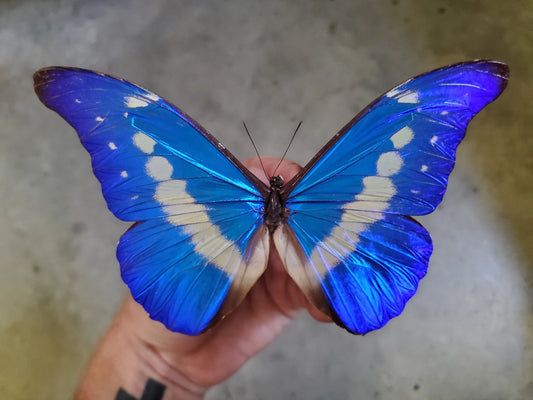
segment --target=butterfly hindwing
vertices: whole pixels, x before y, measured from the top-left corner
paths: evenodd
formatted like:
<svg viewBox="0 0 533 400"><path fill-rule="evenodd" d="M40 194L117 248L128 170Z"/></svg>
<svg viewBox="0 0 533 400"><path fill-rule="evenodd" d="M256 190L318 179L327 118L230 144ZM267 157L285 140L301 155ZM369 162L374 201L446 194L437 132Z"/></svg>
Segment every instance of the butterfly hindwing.
<svg viewBox="0 0 533 400"><path fill-rule="evenodd" d="M251 229L243 230L242 237L233 242L228 240L220 233L218 225L221 221L193 223L177 226L162 224L157 220L149 220L135 225L122 236L117 251L117 257L120 261L123 280L127 283L136 301L143 305L153 319L163 322L166 327L174 331L194 335L202 332L211 324L231 311L243 298L247 291L263 272L268 258L269 242L268 232L260 225ZM232 216L227 223L237 221L242 216Z"/></svg>
<svg viewBox="0 0 533 400"><path fill-rule="evenodd" d="M463 138L468 123L475 114L499 95L507 83L508 69L504 64L486 61L459 64L437 70L410 80L382 96L347 125L319 153L285 188L286 206L290 211L286 228L275 233L274 240L290 274L315 305L351 332L362 334L381 327L402 311L407 300L415 293L419 280L425 275L432 248L430 236L424 228L405 215L418 215L430 213L439 204L446 189L448 177L454 165L456 147Z"/></svg>
<svg viewBox="0 0 533 400"><path fill-rule="evenodd" d="M103 193L109 208L118 218L128 221L144 221L134 225L121 239L117 252L123 278L128 285L135 299L141 303L154 319L161 321L170 329L190 334L199 334L214 320L223 316L240 301L265 268L268 255L268 235L262 225L263 193L267 187L251 174L211 136L189 117L154 94L127 82L90 71L65 68L46 68L35 73L35 90L43 103L63 116L77 131L81 141L91 156L94 173L101 183Z"/></svg>

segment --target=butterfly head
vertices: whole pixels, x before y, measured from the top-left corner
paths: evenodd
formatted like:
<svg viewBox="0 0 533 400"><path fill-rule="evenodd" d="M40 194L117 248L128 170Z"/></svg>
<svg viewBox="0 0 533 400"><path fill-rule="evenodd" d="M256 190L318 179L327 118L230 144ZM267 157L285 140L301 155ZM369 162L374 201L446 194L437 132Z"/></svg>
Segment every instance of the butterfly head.
<svg viewBox="0 0 533 400"><path fill-rule="evenodd" d="M283 187L284 183L284 181L282 177L280 176L272 176L274 177L270 177L269 181L270 185L271 188L275 188L279 189Z"/></svg>

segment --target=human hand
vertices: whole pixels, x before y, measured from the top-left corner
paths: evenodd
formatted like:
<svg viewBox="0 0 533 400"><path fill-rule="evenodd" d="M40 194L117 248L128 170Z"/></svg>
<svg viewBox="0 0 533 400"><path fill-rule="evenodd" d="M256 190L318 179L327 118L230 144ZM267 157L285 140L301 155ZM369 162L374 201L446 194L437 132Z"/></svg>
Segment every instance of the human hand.
<svg viewBox="0 0 533 400"><path fill-rule="evenodd" d="M268 267L263 275L253 287L240 305L230 314L211 329L198 336L189 336L169 331L161 323L151 320L142 307L129 295L92 359L78 391L77 399L112 399L120 387L139 398L147 379L152 378L166 386L165 399L201 399L208 388L222 382L234 373L249 359L260 352L277 337L301 309L306 309L317 320L327 322L332 321L312 305L288 275L273 245L271 245ZM277 171L287 183L301 168L296 164L284 159ZM268 180L260 165L259 159L255 158L243 162L249 169L268 185ZM267 176L273 175L280 159L262 158Z"/></svg>

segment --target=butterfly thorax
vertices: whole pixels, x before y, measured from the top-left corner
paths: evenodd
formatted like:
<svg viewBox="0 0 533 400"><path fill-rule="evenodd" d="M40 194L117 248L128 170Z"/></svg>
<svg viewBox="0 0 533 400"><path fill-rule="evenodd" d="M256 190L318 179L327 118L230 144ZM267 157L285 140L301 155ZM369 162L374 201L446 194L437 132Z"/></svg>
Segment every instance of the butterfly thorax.
<svg viewBox="0 0 533 400"><path fill-rule="evenodd" d="M270 184L270 192L265 202L264 215L264 222L267 226L270 233L273 233L276 228L285 221L287 213L280 191L284 184L284 182L281 176L275 176L270 178L269 182Z"/></svg>

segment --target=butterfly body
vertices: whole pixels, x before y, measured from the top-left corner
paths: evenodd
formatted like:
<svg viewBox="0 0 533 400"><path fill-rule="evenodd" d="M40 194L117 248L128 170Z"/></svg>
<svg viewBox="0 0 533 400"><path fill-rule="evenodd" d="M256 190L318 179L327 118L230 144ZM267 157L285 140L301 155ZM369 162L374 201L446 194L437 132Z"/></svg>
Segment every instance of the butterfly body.
<svg viewBox="0 0 533 400"><path fill-rule="evenodd" d="M282 197L280 192L283 187L284 182L281 176L274 176L269 179L270 187L270 191L265 201L264 222L271 234L272 234L277 227L286 221L287 215L290 211L285 208L285 202Z"/></svg>
<svg viewBox="0 0 533 400"><path fill-rule="evenodd" d="M156 319L172 330L196 336L235 309L266 268L272 240L290 276L314 305L351 333L363 334L379 328L401 313L426 273L433 246L428 232L410 216L431 213L441 201L455 161L455 152L472 117L502 92L509 76L506 64L483 60L452 65L409 80L377 99L337 133L299 173L286 183L281 176L270 177L268 186L250 172L217 140L185 113L151 92L123 80L90 71L72 68L52 67L35 72L35 91L44 104L57 112L75 128L82 143L91 155L93 170L100 183L109 208L119 219L136 222L121 238L117 251L122 277L136 300Z"/></svg>

